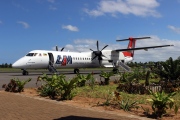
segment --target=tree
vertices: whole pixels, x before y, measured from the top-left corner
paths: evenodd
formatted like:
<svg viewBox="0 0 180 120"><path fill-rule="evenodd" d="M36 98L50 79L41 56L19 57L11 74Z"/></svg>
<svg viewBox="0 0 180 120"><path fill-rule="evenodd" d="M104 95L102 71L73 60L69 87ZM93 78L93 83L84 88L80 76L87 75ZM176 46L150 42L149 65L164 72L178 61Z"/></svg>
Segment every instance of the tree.
<svg viewBox="0 0 180 120"><path fill-rule="evenodd" d="M180 73L179 75L180 71L180 62L177 60L173 61L172 57L171 57L167 60L165 61L167 62L163 62L159 63L161 64L161 67L155 70L155 73L159 75L160 75L161 78L165 78L167 80L171 80L169 81L176 80L180 77Z"/></svg>

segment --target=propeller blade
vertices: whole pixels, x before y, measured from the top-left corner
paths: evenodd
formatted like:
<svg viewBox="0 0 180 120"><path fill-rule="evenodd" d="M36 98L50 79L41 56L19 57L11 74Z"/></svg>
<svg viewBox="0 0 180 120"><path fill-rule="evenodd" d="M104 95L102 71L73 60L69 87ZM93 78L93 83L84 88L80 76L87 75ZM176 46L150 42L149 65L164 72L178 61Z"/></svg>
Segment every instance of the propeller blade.
<svg viewBox="0 0 180 120"><path fill-rule="evenodd" d="M90 49L90 50L94 52L94 50Z"/></svg>
<svg viewBox="0 0 180 120"><path fill-rule="evenodd" d="M106 56L102 54L103 57L108 58Z"/></svg>
<svg viewBox="0 0 180 120"><path fill-rule="evenodd" d="M102 60L102 57L100 56L98 56L98 60Z"/></svg>
<svg viewBox="0 0 180 120"><path fill-rule="evenodd" d="M104 47L101 51L107 47L109 45L104 46Z"/></svg>
<svg viewBox="0 0 180 120"><path fill-rule="evenodd" d="M61 50L62 52L64 50L64 46Z"/></svg>
<svg viewBox="0 0 180 120"><path fill-rule="evenodd" d="M99 44L97 40L97 49L99 52Z"/></svg>
<svg viewBox="0 0 180 120"><path fill-rule="evenodd" d="M58 51L58 46L56 46L56 51Z"/></svg>
<svg viewBox="0 0 180 120"><path fill-rule="evenodd" d="M96 57L92 58L93 61L97 56L94 56Z"/></svg>
<svg viewBox="0 0 180 120"><path fill-rule="evenodd" d="M99 60L99 64L101 67L101 60Z"/></svg>

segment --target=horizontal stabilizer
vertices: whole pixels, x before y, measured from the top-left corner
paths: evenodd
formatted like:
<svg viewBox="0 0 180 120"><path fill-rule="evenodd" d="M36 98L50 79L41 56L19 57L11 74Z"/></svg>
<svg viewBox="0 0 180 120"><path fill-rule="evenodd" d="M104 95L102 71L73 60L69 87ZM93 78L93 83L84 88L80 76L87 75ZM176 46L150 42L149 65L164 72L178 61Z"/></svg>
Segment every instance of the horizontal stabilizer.
<svg viewBox="0 0 180 120"><path fill-rule="evenodd" d="M134 48L126 49L118 49L114 50L117 52L121 51L125 51L136 50L143 50L141 49L146 50L154 48L158 48L163 47L175 46L173 45L160 45L162 46L157 46L143 47Z"/></svg>
<svg viewBox="0 0 180 120"><path fill-rule="evenodd" d="M122 41L126 41L134 39L135 40L146 39L150 39L152 37L145 37L133 38L129 37L131 38L118 40L115 41L121 42Z"/></svg>

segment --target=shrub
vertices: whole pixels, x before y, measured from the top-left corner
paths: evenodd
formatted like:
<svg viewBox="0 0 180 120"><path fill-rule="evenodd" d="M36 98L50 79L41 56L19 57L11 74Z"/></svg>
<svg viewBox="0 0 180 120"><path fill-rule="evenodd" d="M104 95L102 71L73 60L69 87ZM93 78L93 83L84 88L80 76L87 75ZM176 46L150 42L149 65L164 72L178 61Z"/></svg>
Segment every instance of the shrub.
<svg viewBox="0 0 180 120"><path fill-rule="evenodd" d="M177 92L173 92L166 95L164 92L165 91L159 92L154 93L150 91L150 94L153 95L153 98L149 99L146 99L151 102L152 102L152 108L154 112L154 113L156 116L161 118L164 114L168 113L167 112L166 110L170 108L170 109L174 108L172 107L175 106L174 110L176 114L177 112L177 107L178 106L174 105L174 99L172 98L176 93Z"/></svg>

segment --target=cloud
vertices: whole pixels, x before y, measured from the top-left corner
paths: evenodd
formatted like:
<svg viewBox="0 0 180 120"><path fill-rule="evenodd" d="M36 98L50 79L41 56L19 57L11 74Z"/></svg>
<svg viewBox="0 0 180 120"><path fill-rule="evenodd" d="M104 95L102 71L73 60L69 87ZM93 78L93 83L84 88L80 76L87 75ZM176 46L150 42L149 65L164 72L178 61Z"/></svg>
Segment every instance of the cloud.
<svg viewBox="0 0 180 120"><path fill-rule="evenodd" d="M0 24L4 24L3 23L0 19Z"/></svg>
<svg viewBox="0 0 180 120"><path fill-rule="evenodd" d="M127 15L128 14L132 14L138 16L144 16L142 17L149 16L158 17L162 16L155 10L159 5L159 3L155 0L101 0L98 5L96 9L90 10L86 8L85 7L84 12L90 15L91 16L96 16L94 17L101 16L107 14L109 14L113 16L117 16L118 12L119 13Z"/></svg>
<svg viewBox="0 0 180 120"><path fill-rule="evenodd" d="M177 33L180 34L180 28L175 27L171 25L168 25L168 28Z"/></svg>
<svg viewBox="0 0 180 120"><path fill-rule="evenodd" d="M57 7L55 7L51 5L49 7L50 10L57 10Z"/></svg>
<svg viewBox="0 0 180 120"><path fill-rule="evenodd" d="M76 32L80 31L79 30L76 26L68 25L64 26L66 25L63 25L62 28L65 29Z"/></svg>
<svg viewBox="0 0 180 120"><path fill-rule="evenodd" d="M157 36L151 36L151 39L149 39L145 40L145 39L136 41L136 47L145 47L150 46L167 45L176 45L174 46L167 47L161 48L149 49L148 51L140 50L135 51L134 60L134 62L141 62L158 61L164 61L170 58L171 56L173 59L177 59L180 55L180 50L179 48L180 44L180 40L175 40L161 39ZM96 43L97 40L93 39L77 39L73 41L75 42L74 43L66 45L64 51L68 51L69 50L72 52L90 52L90 48L93 50L97 50ZM104 50L109 50L122 49L127 48L127 44L123 44L123 42L118 42L115 44L108 44L109 46ZM100 50L108 43L104 43L101 41L99 41L99 48Z"/></svg>
<svg viewBox="0 0 180 120"><path fill-rule="evenodd" d="M46 0L51 3L55 3L55 0Z"/></svg>
<svg viewBox="0 0 180 120"><path fill-rule="evenodd" d="M141 62L156 61L164 61L168 59L170 58L168 57L172 57L173 59L177 59L179 55L180 51L179 47L177 46L180 46L180 40L176 40L160 39L159 37L155 36L151 36L152 39L144 40L140 41L142 40L137 40L136 45L138 47L152 46L165 45L175 45L173 46L161 48L150 49L147 51L141 50L135 51L135 55L134 60L137 61Z"/></svg>
<svg viewBox="0 0 180 120"><path fill-rule="evenodd" d="M19 21L16 23L23 25L24 28L26 29L30 27L29 24L23 21Z"/></svg>

